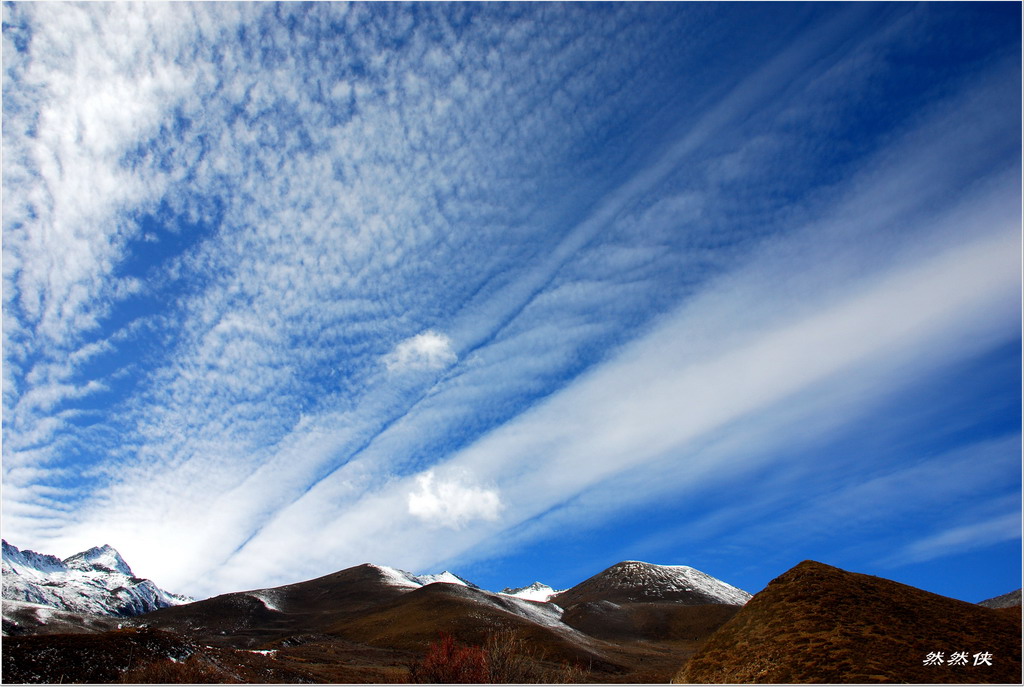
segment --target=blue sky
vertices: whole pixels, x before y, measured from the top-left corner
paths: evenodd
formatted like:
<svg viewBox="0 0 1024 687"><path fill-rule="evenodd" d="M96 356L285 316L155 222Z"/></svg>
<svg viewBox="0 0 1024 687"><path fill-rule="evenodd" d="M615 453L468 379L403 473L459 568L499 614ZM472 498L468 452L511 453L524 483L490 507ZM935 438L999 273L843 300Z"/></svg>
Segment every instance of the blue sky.
<svg viewBox="0 0 1024 687"><path fill-rule="evenodd" d="M808 557L975 602L1017 588L1021 578L1021 7L1016 3L850 4L100 4L4 4L3 161L3 535L12 544L64 556L106 542L164 588L200 596L298 581L369 561L423 573L449 568L489 589L541 581L564 588L624 558L693 566L752 592Z"/></svg>

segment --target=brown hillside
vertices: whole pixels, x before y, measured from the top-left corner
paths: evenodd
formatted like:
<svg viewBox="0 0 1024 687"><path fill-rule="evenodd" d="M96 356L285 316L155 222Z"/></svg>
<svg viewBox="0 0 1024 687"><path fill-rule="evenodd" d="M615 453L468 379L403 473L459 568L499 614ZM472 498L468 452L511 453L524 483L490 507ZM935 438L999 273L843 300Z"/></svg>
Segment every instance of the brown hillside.
<svg viewBox="0 0 1024 687"><path fill-rule="evenodd" d="M712 635L676 676L676 683L858 683L894 682L917 683L1021 683L1021 627L1019 614L1011 614L944 597L878 577L848 572L813 561L805 561L777 578L745 605L733 618ZM968 652L968 665L949 665L949 659L954 652ZM974 665L974 653L992 653L992 665ZM923 665L931 652L943 652L943 665Z"/></svg>
<svg viewBox="0 0 1024 687"><path fill-rule="evenodd" d="M231 593L184 605L162 609L137 617L134 621L176 632L180 632L212 644L242 648L252 648L275 639L298 633L321 632L345 619L403 595L409 590L388 584L378 567L363 564L311 580L266 590ZM266 596L274 601L273 608L268 607L258 596Z"/></svg>
<svg viewBox="0 0 1024 687"><path fill-rule="evenodd" d="M423 650L442 633L449 633L462 643L481 646L492 632L510 629L530 642L546 659L576 663L614 672L622 671L622 667L607 660L601 653L602 644L567 627L560 630L530 620L517 613L513 601L491 593L454 584L434 583L410 592L367 613L331 627L328 632L351 641L405 650Z"/></svg>
<svg viewBox="0 0 1024 687"><path fill-rule="evenodd" d="M633 641L642 640L665 641L687 640L694 641L704 640L738 612L741 607L721 604L687 605L669 602L649 602L616 604L611 602L589 602L572 606L566 610L562 618L563 622L590 636L610 641Z"/></svg>

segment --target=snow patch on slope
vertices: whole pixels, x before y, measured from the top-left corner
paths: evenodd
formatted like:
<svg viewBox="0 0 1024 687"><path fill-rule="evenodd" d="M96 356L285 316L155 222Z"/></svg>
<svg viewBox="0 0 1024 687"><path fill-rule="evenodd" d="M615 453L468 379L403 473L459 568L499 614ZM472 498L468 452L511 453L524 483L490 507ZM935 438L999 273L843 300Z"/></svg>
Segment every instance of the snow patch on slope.
<svg viewBox="0 0 1024 687"><path fill-rule="evenodd" d="M32 633L40 626L58 626L55 631L75 631L82 629L100 632L117 629L121 627L114 618L92 614L74 613L35 603L4 599L2 610L3 635Z"/></svg>
<svg viewBox="0 0 1024 687"><path fill-rule="evenodd" d="M395 587L412 589L424 586L415 575L406 571L386 566L372 565L372 567L378 570L381 574L385 583Z"/></svg>
<svg viewBox="0 0 1024 687"><path fill-rule="evenodd" d="M269 589L264 589L247 592L247 595L259 601L269 610L279 612L283 610L281 607L281 594L279 590L271 588Z"/></svg>

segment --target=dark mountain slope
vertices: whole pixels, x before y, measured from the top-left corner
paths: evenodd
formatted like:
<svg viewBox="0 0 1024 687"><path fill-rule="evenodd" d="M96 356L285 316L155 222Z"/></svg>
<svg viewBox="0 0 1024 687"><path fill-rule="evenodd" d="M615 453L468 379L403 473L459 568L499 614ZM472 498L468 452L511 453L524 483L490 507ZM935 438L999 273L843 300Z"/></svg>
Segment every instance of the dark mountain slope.
<svg viewBox="0 0 1024 687"><path fill-rule="evenodd" d="M327 630L332 634L360 643L410 650L423 650L442 633L450 633L466 644L483 645L491 633L502 630L512 630L538 648L544 657L553 661L577 662L613 671L621 669L602 654L603 643L586 636L560 622L557 611L544 604L505 597L481 590L453 584L434 583L407 593L353 620L339 623Z"/></svg>
<svg viewBox="0 0 1024 687"><path fill-rule="evenodd" d="M618 604L602 601L576 604L565 611L562 619L564 623L590 636L610 641L698 641L706 638L737 613L741 606L718 604L688 605L670 602L643 602Z"/></svg>
<svg viewBox="0 0 1024 687"><path fill-rule="evenodd" d="M364 564L311 580L274 588L226 594L186 605L164 609L140 616L139 620L155 627L183 633L213 644L243 648L250 648L278 638L298 633L316 633L408 592L410 588L397 585L384 569L374 565Z"/></svg>
<svg viewBox="0 0 1024 687"><path fill-rule="evenodd" d="M772 581L764 590L753 597L733 618L712 635L676 676L677 683L842 683L891 682L926 683L1019 683L1021 678L1021 617L941 596L878 577L848 572L813 561L805 561ZM949 660L954 652L968 652L968 665L949 665ZM973 665L976 653L990 653L992 665ZM943 652L942 665L924 665L931 652Z"/></svg>

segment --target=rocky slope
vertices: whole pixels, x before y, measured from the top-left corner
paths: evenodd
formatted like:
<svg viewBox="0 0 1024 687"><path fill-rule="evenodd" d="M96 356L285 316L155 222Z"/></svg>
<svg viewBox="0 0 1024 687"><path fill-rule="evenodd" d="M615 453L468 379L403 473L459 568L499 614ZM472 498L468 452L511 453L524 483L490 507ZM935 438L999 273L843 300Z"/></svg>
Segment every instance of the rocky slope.
<svg viewBox="0 0 1024 687"><path fill-rule="evenodd" d="M1022 603L1022 590L1019 589L1012 592L979 602L978 605L991 608L1005 608L1020 607Z"/></svg>

